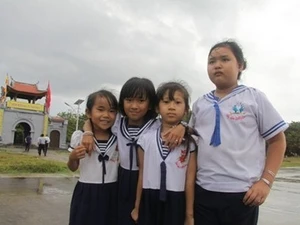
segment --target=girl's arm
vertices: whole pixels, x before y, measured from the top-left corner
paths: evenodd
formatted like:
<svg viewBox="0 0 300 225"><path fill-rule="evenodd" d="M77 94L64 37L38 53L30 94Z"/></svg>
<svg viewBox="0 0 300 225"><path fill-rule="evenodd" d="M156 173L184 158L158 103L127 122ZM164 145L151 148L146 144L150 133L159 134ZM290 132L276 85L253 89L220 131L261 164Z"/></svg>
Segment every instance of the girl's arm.
<svg viewBox="0 0 300 225"><path fill-rule="evenodd" d="M144 159L144 152L140 146L138 149L139 168L139 175L138 179L137 188L135 204L135 208L132 210L131 215L132 219L136 222L138 221L139 211L140 204L142 193L143 181L143 177Z"/></svg>
<svg viewBox="0 0 300 225"><path fill-rule="evenodd" d="M186 133L190 135L194 135L199 136L196 130L195 130L191 127L189 127L187 123L183 122L182 122L177 125L171 128L166 132L163 135L164 144L168 146L169 146L170 149L172 149L181 144L184 138L184 136Z"/></svg>
<svg viewBox="0 0 300 225"><path fill-rule="evenodd" d="M257 182L249 189L244 198L244 203L247 205L253 205L257 206L263 204L267 197L270 191L272 184L279 169L283 160L286 147L286 142L284 133L280 131L280 133L271 138L267 142L268 144L266 162L265 167L261 179Z"/></svg>
<svg viewBox="0 0 300 225"><path fill-rule="evenodd" d="M68 162L67 163L68 168L73 172L77 170L79 166L79 160L85 157L86 149L83 145L77 147L70 153Z"/></svg>
<svg viewBox="0 0 300 225"><path fill-rule="evenodd" d="M91 155L91 153L94 149L94 141L93 137L92 126L90 122L90 120L86 120L83 127L84 133L82 137L81 144L86 147L88 154Z"/></svg>
<svg viewBox="0 0 300 225"><path fill-rule="evenodd" d="M191 153L190 158L188 164L188 166L186 174L185 194L186 196L186 214L185 225L193 225L194 223L194 196L195 186L196 170L197 166L196 157L196 151L192 152Z"/></svg>

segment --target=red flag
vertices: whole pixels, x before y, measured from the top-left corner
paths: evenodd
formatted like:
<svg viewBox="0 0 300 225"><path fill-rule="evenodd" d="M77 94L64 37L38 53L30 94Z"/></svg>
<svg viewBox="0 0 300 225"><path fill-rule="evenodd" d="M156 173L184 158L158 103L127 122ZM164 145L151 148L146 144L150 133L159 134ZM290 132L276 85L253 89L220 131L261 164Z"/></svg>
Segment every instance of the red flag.
<svg viewBox="0 0 300 225"><path fill-rule="evenodd" d="M47 112L49 113L50 106L51 102L51 93L50 82L48 82L47 92L46 96L45 107Z"/></svg>

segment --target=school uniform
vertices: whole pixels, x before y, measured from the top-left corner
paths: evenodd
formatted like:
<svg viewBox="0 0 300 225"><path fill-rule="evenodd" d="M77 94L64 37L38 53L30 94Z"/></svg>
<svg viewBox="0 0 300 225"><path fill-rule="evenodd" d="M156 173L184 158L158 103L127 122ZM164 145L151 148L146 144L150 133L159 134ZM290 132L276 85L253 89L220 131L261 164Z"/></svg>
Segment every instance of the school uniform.
<svg viewBox="0 0 300 225"><path fill-rule="evenodd" d="M38 136L38 142L37 140L38 144L38 153L40 157L41 155L42 150L43 152L45 157L46 156L45 145L46 140L44 136L40 136L39 138Z"/></svg>
<svg viewBox="0 0 300 225"><path fill-rule="evenodd" d="M134 225L135 223L131 217L131 212L134 208L135 201L136 197L136 192L138 176L137 148L137 141L140 135L145 132L149 130L150 127L157 127L158 121L152 119L147 122L141 127L128 126L128 121L126 117L119 116L116 120L114 126L112 127L112 131L118 138L118 146L120 157L120 162L118 178L118 182L119 186L118 191L118 225Z"/></svg>
<svg viewBox="0 0 300 225"><path fill-rule="evenodd" d="M108 141L95 141L96 150L92 152L90 157L87 153L85 158L81 159L79 164L80 176L73 193L70 209L70 218L69 225L116 225L117 196L118 192L117 187L117 179L119 158L119 154L117 148L117 140L115 135L112 135ZM82 131L75 131L72 136L69 151L72 151L76 146L80 145L83 133Z"/></svg>
<svg viewBox="0 0 300 225"><path fill-rule="evenodd" d="M197 168L195 211L195 224L208 224L212 225L217 224L256 224L257 218L250 222L242 222L241 216L234 214L246 215L248 211L254 210L251 215L258 216L258 207L250 207L246 206L241 202L245 193L254 183L260 179L265 165L266 153L266 141L285 130L288 126L271 104L263 93L256 89L240 85L229 94L220 100L215 96L213 91L198 99L193 106L190 124L199 134L199 150L197 160L198 170ZM212 213L211 218L218 214L225 221L212 221L205 223L204 217L209 217L208 213ZM228 212L223 208L231 208L235 206L235 210ZM233 198L236 199L235 203L231 202ZM233 221L234 217L238 220Z"/></svg>
<svg viewBox="0 0 300 225"><path fill-rule="evenodd" d="M190 142L188 150L186 145L182 144L171 151L165 146L163 144L161 137L161 127L155 130L151 130L140 137L138 143L144 152L143 185L142 196L140 205L139 218L138 224L145 225L184 225L186 208L185 191L186 173L191 151L192 153L196 148L194 142Z"/></svg>

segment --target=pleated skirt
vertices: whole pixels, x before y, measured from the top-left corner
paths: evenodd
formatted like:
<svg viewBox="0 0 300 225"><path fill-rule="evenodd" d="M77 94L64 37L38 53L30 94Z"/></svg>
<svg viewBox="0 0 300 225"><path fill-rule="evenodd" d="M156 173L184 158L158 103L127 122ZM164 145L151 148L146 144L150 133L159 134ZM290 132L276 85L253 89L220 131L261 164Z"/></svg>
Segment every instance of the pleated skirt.
<svg viewBox="0 0 300 225"><path fill-rule="evenodd" d="M159 201L159 190L147 189L143 189L141 201L140 206L138 225L184 225L185 217L186 206L185 197L185 192L181 192L167 191L167 197L165 202Z"/></svg>
<svg viewBox="0 0 300 225"><path fill-rule="evenodd" d="M120 165L119 169L118 178L118 225L135 225L136 223L132 220L131 215L131 213L134 208L135 203L136 195L137 184L139 171L133 171L127 170L123 168Z"/></svg>
<svg viewBox="0 0 300 225"><path fill-rule="evenodd" d="M104 184L97 184L83 183L78 181L75 187L71 201L70 212L69 225L117 225L117 203L118 187L117 182Z"/></svg>

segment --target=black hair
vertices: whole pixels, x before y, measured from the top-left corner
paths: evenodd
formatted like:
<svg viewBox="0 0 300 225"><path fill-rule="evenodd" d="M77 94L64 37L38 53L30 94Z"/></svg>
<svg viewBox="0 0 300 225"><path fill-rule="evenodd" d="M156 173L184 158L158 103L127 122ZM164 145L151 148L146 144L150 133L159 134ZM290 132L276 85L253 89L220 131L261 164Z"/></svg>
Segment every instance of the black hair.
<svg viewBox="0 0 300 225"><path fill-rule="evenodd" d="M157 117L156 108L157 103L157 99L153 82L146 78L131 77L128 81L126 81L121 90L119 100L119 108L122 115L126 116L124 109L124 100L127 98L145 98L149 100L149 109L146 114L145 116L145 120L147 121L151 119L153 119Z"/></svg>
<svg viewBox="0 0 300 225"><path fill-rule="evenodd" d="M94 92L89 95L87 99L86 108L89 112L91 112L93 107L95 103L95 99L98 97L102 97L106 98L111 108L116 110L117 112L118 110L118 103L116 98L110 91L104 90L100 90L95 92Z"/></svg>
<svg viewBox="0 0 300 225"><path fill-rule="evenodd" d="M237 42L236 42L232 40L228 40L226 41L220 42L216 44L210 49L209 54L210 55L213 50L217 48L224 47L226 47L230 49L234 55L238 63L242 68L242 70L245 70L247 67L247 62L244 56L242 49ZM242 72L239 72L238 75L238 80L240 79Z"/></svg>
<svg viewBox="0 0 300 225"><path fill-rule="evenodd" d="M190 96L188 91L183 82L165 82L167 83L163 83L158 87L157 92L156 91L158 101L163 100L163 98L166 92L168 92L168 96L169 100L174 100L174 94L176 91L180 91L183 95L184 100L186 109L186 111L189 111L190 107L189 104L190 100Z"/></svg>

